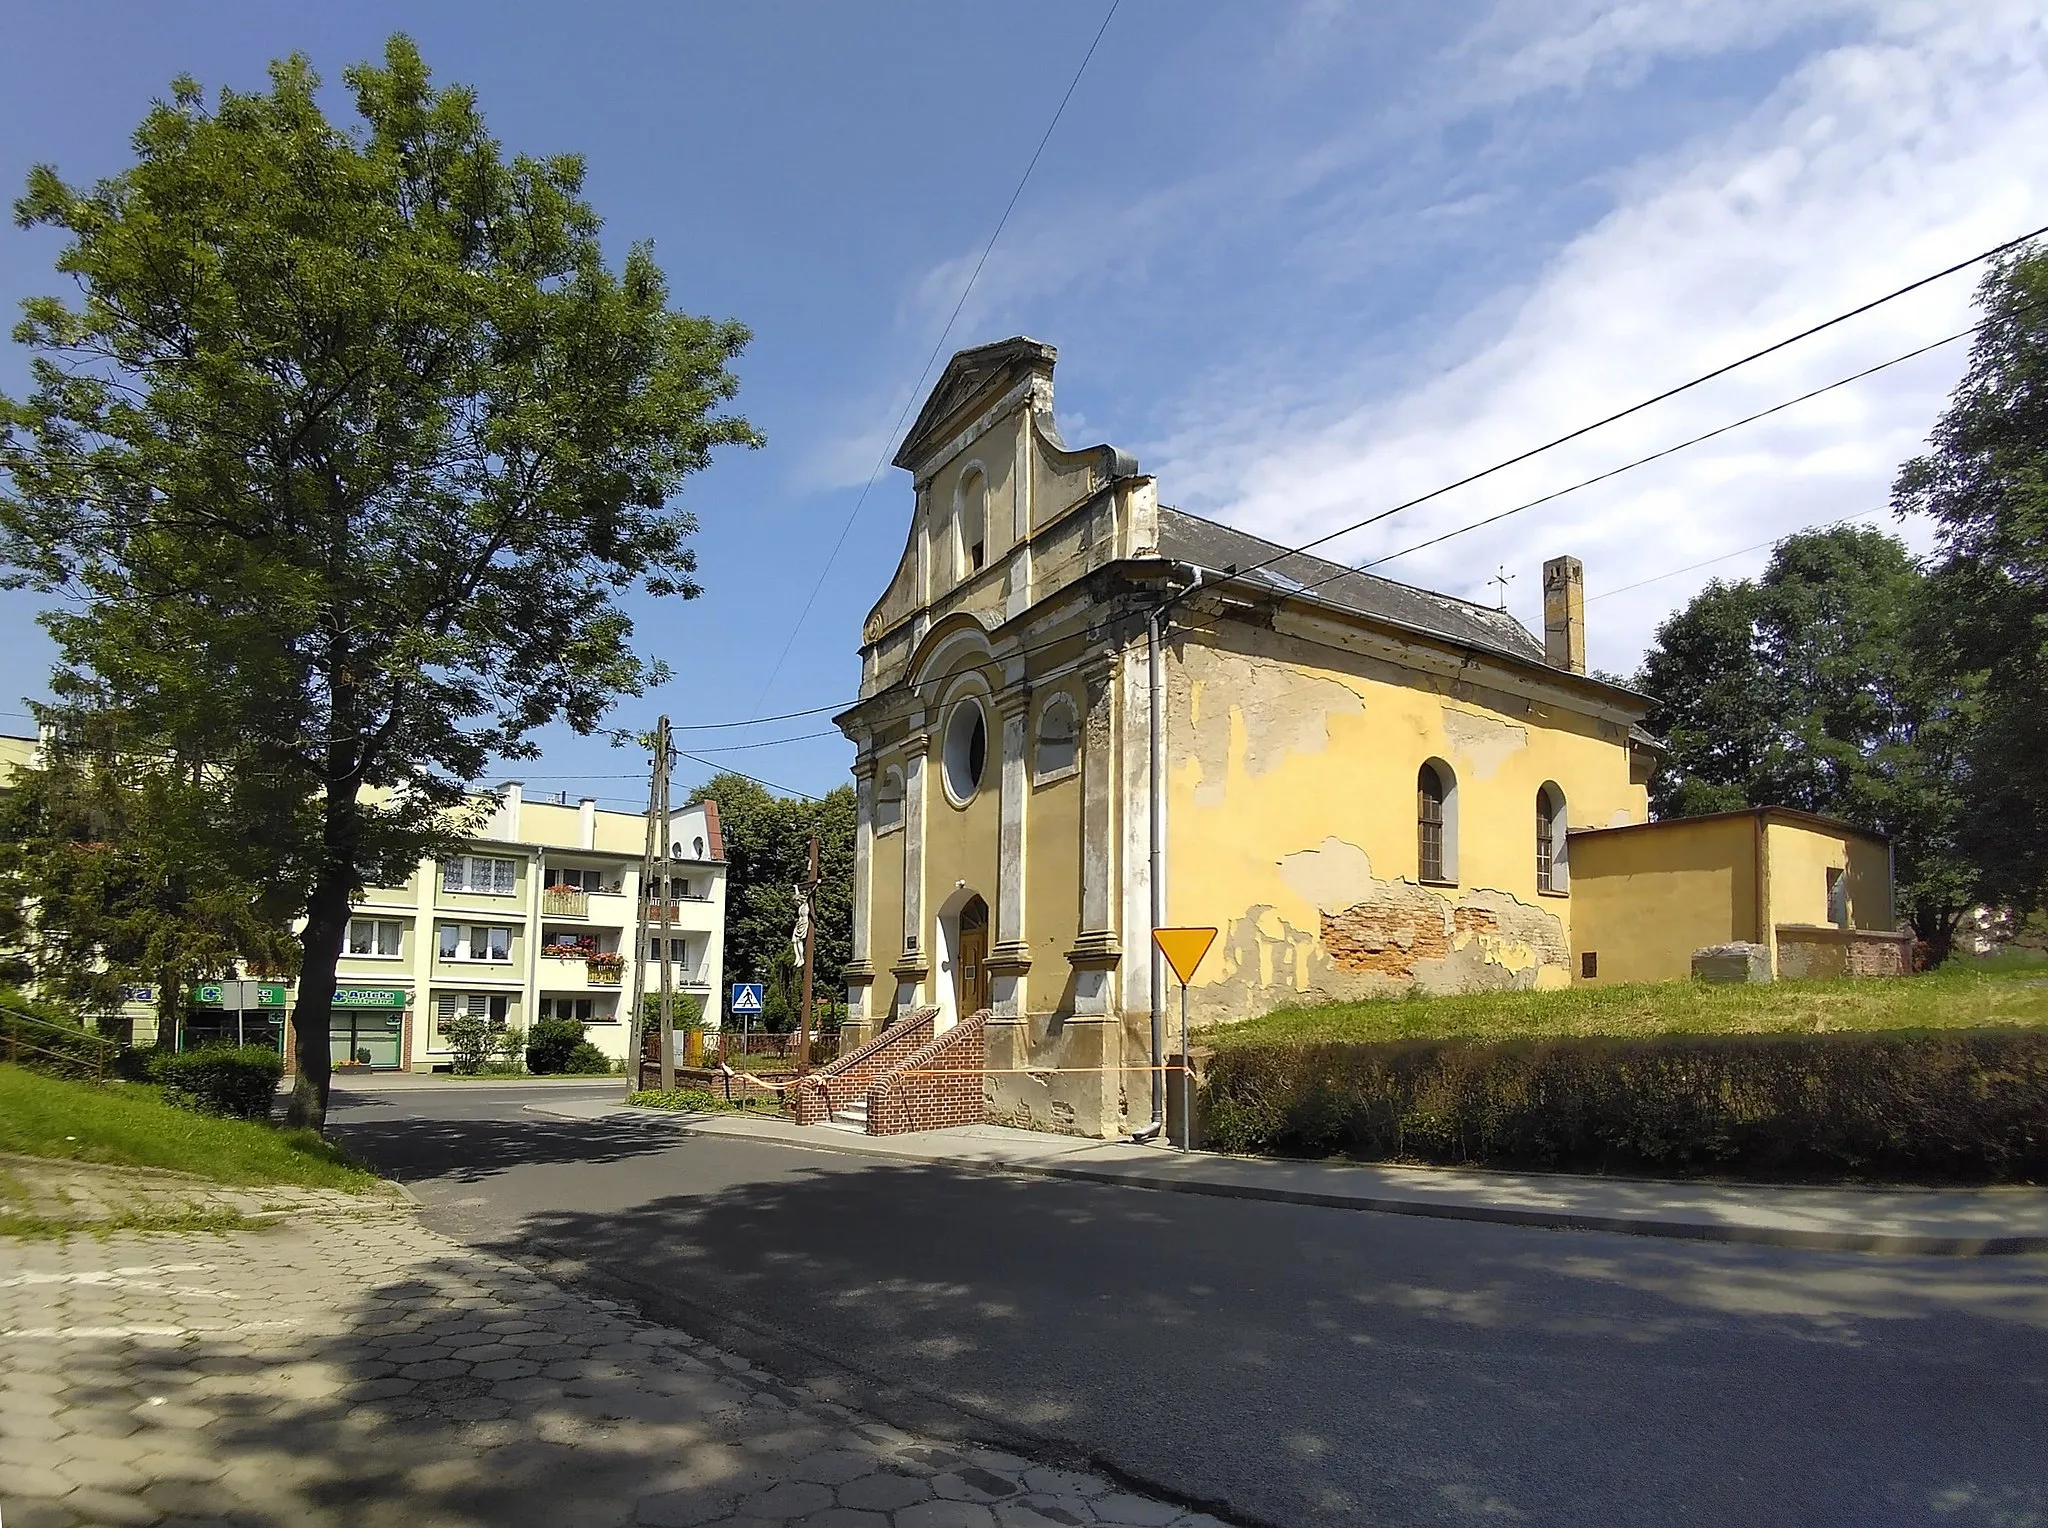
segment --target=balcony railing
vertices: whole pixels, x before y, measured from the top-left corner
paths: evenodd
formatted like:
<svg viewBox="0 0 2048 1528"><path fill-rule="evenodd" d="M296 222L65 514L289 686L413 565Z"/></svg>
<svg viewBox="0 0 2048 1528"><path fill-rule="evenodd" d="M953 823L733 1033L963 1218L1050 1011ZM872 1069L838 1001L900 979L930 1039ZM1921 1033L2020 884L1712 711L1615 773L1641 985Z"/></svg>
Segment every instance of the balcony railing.
<svg viewBox="0 0 2048 1528"><path fill-rule="evenodd" d="M589 985L595 987L615 987L621 985L624 968L624 956L608 952L589 956L586 962L586 978Z"/></svg>
<svg viewBox="0 0 2048 1528"><path fill-rule="evenodd" d="M542 912L544 916L584 918L588 916L588 905L589 893L580 889L550 887L542 891Z"/></svg>

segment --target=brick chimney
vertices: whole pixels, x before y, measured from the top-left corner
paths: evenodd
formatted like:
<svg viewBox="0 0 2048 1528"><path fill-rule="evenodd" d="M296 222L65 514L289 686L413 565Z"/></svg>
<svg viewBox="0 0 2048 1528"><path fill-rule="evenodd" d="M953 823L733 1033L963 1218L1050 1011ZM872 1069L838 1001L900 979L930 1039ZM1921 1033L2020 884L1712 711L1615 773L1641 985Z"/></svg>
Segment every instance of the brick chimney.
<svg viewBox="0 0 2048 1528"><path fill-rule="evenodd" d="M1543 566L1544 622L1545 661L1553 667L1581 674L1586 673L1585 619L1582 563L1576 557L1564 556L1547 560Z"/></svg>

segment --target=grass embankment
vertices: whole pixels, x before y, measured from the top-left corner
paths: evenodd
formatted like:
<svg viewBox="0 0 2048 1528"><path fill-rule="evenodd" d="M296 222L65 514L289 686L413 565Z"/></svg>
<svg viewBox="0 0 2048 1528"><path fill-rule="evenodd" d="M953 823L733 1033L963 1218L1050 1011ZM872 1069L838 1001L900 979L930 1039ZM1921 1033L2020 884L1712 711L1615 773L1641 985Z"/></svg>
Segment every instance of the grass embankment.
<svg viewBox="0 0 2048 1528"><path fill-rule="evenodd" d="M354 1163L346 1153L311 1131L285 1131L264 1123L217 1118L165 1104L148 1085L113 1082L97 1085L59 1079L0 1063L0 1153L181 1171L230 1185L284 1184L362 1192L377 1184L377 1178Z"/></svg>
<svg viewBox="0 0 2048 1528"><path fill-rule="evenodd" d="M1694 981L1392 999L1283 1008L1246 1022L1209 1029L1199 1038L1216 1049L1336 1041L1369 1042L1427 1039L1499 1040L1586 1036L1643 1037L1659 1034L1823 1033L1921 1029L2048 1028L2048 965L2001 961L1947 967L1907 978L1779 982L1753 985L1715 985Z"/></svg>

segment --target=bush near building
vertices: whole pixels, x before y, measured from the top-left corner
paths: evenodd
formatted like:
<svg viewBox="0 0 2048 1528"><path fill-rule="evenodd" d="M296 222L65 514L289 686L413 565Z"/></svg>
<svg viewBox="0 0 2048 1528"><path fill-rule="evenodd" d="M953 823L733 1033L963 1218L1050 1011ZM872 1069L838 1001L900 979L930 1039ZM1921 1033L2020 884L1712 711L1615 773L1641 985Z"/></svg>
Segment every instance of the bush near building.
<svg viewBox="0 0 2048 1528"><path fill-rule="evenodd" d="M1203 1128L1210 1144L1226 1151L1521 1168L1688 1175L2006 1182L2048 1182L2048 986L2023 973L1956 972L1894 981L1786 983L1731 989L1695 983L1342 1005L1289 1010L1206 1036L1217 1047L1202 1072Z"/></svg>
<svg viewBox="0 0 2048 1528"><path fill-rule="evenodd" d="M244 1120L268 1120L283 1070L282 1056L265 1046L206 1046L181 1053L152 1053L147 1056L146 1076L161 1088L166 1102L208 1113Z"/></svg>
<svg viewBox="0 0 2048 1528"><path fill-rule="evenodd" d="M603 1075L613 1071L611 1060L599 1047L586 1039L584 1022L575 1019L549 1018L534 1023L527 1045L526 1056L528 1070L537 1074L580 1074Z"/></svg>

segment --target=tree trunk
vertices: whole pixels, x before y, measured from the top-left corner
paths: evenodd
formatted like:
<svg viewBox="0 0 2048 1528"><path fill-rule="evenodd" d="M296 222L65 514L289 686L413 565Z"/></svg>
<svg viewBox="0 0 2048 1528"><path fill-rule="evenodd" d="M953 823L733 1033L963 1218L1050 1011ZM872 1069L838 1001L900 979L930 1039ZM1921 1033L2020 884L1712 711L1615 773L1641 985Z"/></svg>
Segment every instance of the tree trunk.
<svg viewBox="0 0 2048 1528"><path fill-rule="evenodd" d="M302 937L303 955L291 1018L297 1068L286 1120L290 1126L324 1132L332 1072L330 1037L337 964L343 947L356 883L357 810L353 789L330 786L324 815L321 865L307 908L307 923Z"/></svg>

